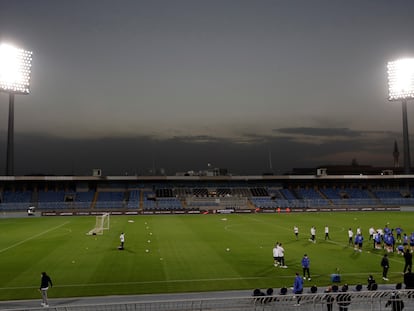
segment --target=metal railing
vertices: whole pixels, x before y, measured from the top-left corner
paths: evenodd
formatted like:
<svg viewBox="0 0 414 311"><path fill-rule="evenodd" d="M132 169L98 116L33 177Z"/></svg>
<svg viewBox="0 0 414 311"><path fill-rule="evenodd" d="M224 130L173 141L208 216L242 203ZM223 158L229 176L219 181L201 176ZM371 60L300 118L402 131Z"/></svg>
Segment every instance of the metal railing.
<svg viewBox="0 0 414 311"><path fill-rule="evenodd" d="M130 310L141 311L255 311L278 310L288 311L293 310L319 311L328 310L328 305L331 304L334 311L339 309L339 304L344 303L346 308L350 311L375 311L390 310L393 303L399 304L403 303L405 307L404 310L414 310L414 290L389 290L381 291L372 291L325 293L321 293L296 295L280 295L249 297L237 297L194 299L190 299L139 301L139 295L136 301L131 302L111 303L81 304L79 300L71 304L54 306L52 302L48 309L50 311L126 311ZM21 304L18 309L9 308L4 310L24 310L29 311L42 309L40 308L23 308Z"/></svg>

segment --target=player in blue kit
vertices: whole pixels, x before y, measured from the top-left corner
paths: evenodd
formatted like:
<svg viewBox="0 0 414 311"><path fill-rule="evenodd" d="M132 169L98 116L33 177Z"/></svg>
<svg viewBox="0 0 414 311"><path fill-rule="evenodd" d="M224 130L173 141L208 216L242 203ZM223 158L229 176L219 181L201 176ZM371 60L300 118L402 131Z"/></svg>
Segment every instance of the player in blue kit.
<svg viewBox="0 0 414 311"><path fill-rule="evenodd" d="M409 238L406 233L404 233L403 238L403 246L406 247L408 246L409 242Z"/></svg>
<svg viewBox="0 0 414 311"><path fill-rule="evenodd" d="M384 239L385 249L389 252L393 252L394 250L395 240L392 234L393 233L389 233L384 235Z"/></svg>
<svg viewBox="0 0 414 311"><path fill-rule="evenodd" d="M375 235L374 233L374 237L375 249L381 249L382 247L381 242L382 244L382 241L381 236L379 232L378 231Z"/></svg>
<svg viewBox="0 0 414 311"><path fill-rule="evenodd" d="M396 236L396 240L399 242L401 242L402 234L403 230L400 226L396 228L395 227Z"/></svg>
<svg viewBox="0 0 414 311"><path fill-rule="evenodd" d="M357 251L362 252L363 240L363 236L361 234L357 234L355 237L354 246L354 250Z"/></svg>
<svg viewBox="0 0 414 311"><path fill-rule="evenodd" d="M299 306L300 304L300 302L301 298L297 295L301 295L303 292L303 280L301 276L300 276L298 272L296 272L295 279L294 278L293 292L296 296L297 302L295 306Z"/></svg>
<svg viewBox="0 0 414 311"><path fill-rule="evenodd" d="M410 241L409 242L411 251L413 251L414 249L414 232L412 232L410 237Z"/></svg>
<svg viewBox="0 0 414 311"><path fill-rule="evenodd" d="M308 277L308 280L311 280L310 273L310 260L306 253L304 255L301 261L302 266L303 270L303 278L305 281L306 277L306 273Z"/></svg>

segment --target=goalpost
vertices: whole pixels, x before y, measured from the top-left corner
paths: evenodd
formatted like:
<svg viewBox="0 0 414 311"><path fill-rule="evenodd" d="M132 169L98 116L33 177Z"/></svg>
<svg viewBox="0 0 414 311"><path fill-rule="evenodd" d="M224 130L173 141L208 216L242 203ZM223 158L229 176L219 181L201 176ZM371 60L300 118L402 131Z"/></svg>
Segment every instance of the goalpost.
<svg viewBox="0 0 414 311"><path fill-rule="evenodd" d="M102 235L104 232L104 230L109 230L110 224L110 214L108 213L104 213L104 214L97 216L96 215L96 220L95 227L86 234L88 235Z"/></svg>

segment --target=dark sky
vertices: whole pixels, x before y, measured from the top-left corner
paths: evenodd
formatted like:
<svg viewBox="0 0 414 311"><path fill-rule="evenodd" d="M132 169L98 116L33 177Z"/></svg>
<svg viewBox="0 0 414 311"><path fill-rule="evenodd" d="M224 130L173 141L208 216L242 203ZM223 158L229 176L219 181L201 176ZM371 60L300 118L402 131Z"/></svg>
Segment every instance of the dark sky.
<svg viewBox="0 0 414 311"><path fill-rule="evenodd" d="M15 174L90 174L93 168L102 168L104 175L144 174L153 168L164 168L169 175L181 171L206 169L209 163L215 167L226 168L234 174L260 174L272 167L275 173L284 173L295 167L309 167L332 164L350 164L353 158L361 164L391 166L394 140L403 154L401 104L387 101L387 62L402 57L414 57L414 0L249 0L87 0L0 0L0 40L33 51L31 94L15 97ZM5 172L8 104L8 94L0 93L0 174ZM410 119L413 107L408 107L409 129L414 135L414 121Z"/></svg>

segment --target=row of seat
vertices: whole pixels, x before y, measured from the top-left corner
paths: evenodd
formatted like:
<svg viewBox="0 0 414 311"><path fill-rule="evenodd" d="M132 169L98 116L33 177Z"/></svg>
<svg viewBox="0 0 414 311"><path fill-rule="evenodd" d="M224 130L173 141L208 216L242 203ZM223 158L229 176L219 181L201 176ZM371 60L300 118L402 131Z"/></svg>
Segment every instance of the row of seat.
<svg viewBox="0 0 414 311"><path fill-rule="evenodd" d="M290 189L268 188L260 188L256 187L247 189L236 188L238 195L233 197L231 188L221 188L216 192L216 196L211 196L214 191L203 188L189 189L180 188L163 189L147 190L135 189L127 191L82 191L78 192L54 191L6 191L0 192L0 210L25 210L30 205L34 205L41 209L74 208L82 209L89 208L105 209L110 208L122 208L135 209L141 207L145 209L172 209L213 207L223 205L224 200L229 200L227 205L239 207L248 205L247 200L257 208L303 208L315 206L322 207L326 206L345 205L410 205L414 204L414 198L410 189L377 189L373 190L350 188L325 188L321 189L307 188ZM244 192L245 196L239 194Z"/></svg>

